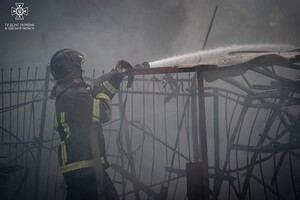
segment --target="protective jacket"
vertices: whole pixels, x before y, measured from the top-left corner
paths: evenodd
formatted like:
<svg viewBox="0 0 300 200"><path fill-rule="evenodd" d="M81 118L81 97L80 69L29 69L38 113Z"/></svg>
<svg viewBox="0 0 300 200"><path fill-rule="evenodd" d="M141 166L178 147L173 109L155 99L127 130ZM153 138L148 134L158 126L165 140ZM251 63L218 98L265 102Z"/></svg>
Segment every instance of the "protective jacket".
<svg viewBox="0 0 300 200"><path fill-rule="evenodd" d="M111 115L111 111L110 104L111 100L118 90L121 80L122 82L123 76L117 71L113 71L96 79L93 89L85 83L66 82L66 83L56 86L52 92L52 96L56 96L56 100L55 104L57 117L58 127L57 129L61 138L61 142L58 153L59 155L59 160L62 172L66 174L73 171L85 168L94 167L90 145L90 130L92 122L99 122L99 141L101 158L106 169L109 166L106 160L105 147L105 143L101 123L109 122Z"/></svg>

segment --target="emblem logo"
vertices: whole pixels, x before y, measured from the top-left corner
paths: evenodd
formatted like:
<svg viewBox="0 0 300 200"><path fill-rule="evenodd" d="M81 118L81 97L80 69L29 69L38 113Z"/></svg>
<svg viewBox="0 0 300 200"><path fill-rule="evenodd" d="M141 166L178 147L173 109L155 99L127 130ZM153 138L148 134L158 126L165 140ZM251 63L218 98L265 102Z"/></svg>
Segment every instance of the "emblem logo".
<svg viewBox="0 0 300 200"><path fill-rule="evenodd" d="M24 20L24 19L23 15L28 16L28 7L23 8L24 4L25 3L15 3L16 7L14 8L15 7L11 7L11 16L17 15L15 16L15 20Z"/></svg>

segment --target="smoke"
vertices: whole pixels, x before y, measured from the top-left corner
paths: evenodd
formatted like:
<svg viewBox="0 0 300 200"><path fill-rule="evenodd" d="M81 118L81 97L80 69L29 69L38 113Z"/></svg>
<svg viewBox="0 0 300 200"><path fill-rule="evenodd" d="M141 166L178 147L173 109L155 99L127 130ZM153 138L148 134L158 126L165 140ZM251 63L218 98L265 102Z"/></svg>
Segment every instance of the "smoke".
<svg viewBox="0 0 300 200"><path fill-rule="evenodd" d="M29 8L29 16L25 18L25 22L31 22L35 24L35 31L4 31L4 23L12 23L16 21L10 15L10 9L14 2L1 0L0 5L0 68L4 68L4 80L9 81L9 67L21 67L21 79L25 79L27 66L31 66L29 77L34 76L34 66L45 68L51 57L55 52L63 48L73 48L84 54L88 61L83 66L87 76L91 77L96 67L95 77L101 75L102 71L110 71L119 59L124 59L133 64L151 60L151 67L158 67L198 62L224 55L232 51L248 50L275 51L290 50L300 46L300 25L299 0L284 1L280 0L254 0L250 1L228 0L219 1L197 0L158 0L146 1L134 0L130 1L112 0L81 0L63 1L53 0L35 1L31 0L23 1ZM155 106L150 94L143 102L136 96L132 96L135 113L133 119L139 120L143 119L141 106L145 106L145 117L147 125L154 129L153 135L162 140L164 139L163 106L166 106L168 125L168 144L173 145L177 131L176 122L182 113L185 96L172 98L169 104L163 104L163 97L157 99ZM152 146L151 133L145 141L145 152L148 156L143 159L143 167L142 180L148 180L152 163L152 153L154 152L157 159L154 168L154 180L160 180L165 172L164 167L169 166L169 162L164 155L164 146ZM215 5L219 5L218 10L207 44L208 50L200 51L204 41ZM133 140L134 149L138 149L145 138L141 130L135 130ZM186 155L188 140L182 136L180 151ZM18 99L16 94L14 99L3 98L4 105L14 105ZM251 84L259 84L262 77L250 76ZM143 92L151 92L151 82L155 83L150 77ZM46 139L52 136L52 124L47 125ZM208 127L208 137L212 142L213 132L213 127L211 123ZM10 120L6 114L4 125L17 123L14 119ZM107 140L111 148L116 148L116 142L112 139ZM48 110L52 111L46 114L53 118L53 105L50 104ZM38 70L38 77L44 77L45 70ZM287 77L299 75L290 71L286 73ZM228 106L229 112L233 112L234 102ZM224 129L221 135L222 141L226 141ZM213 123L212 116L207 115L207 121ZM205 103L208 108L212 108L211 101ZM220 110L224 110L225 99L220 106ZM134 83L136 88L140 90L144 87ZM226 85L216 81L215 86ZM176 167L184 169L183 162ZM266 124L262 116L260 120L261 124ZM213 154L211 145L208 153ZM156 125L153 115L154 111L156 115ZM171 156L172 151L168 149L167 153ZM52 162L52 166L57 166L57 162ZM29 107L23 110L30 113ZM210 156L211 163L215 156ZM185 187L184 180L180 186ZM251 112L249 118L254 119ZM137 164L140 157L136 156ZM174 105L177 100L179 106ZM36 107L35 112L41 110ZM17 72L12 75L17 77ZM43 157L48 160L49 156ZM127 106L127 111L131 107ZM119 125L115 125L116 130ZM140 155L138 150L136 154ZM225 159L224 155L221 159Z"/></svg>
<svg viewBox="0 0 300 200"><path fill-rule="evenodd" d="M242 2L233 0L223 1L190 1L171 0L165 1L155 0L150 3L138 1L96 1L92 0L86 1L77 0L73 1L23 1L29 8L29 15L24 21L35 23L35 30L30 32L22 31L9 32L0 27L0 36L1 44L0 51L1 55L0 64L4 67L30 65L46 66L53 54L63 48L73 48L83 53L89 61L86 66L86 71L91 72L93 68L97 68L96 74L103 70L109 71L119 59L124 59L134 64L183 54L187 52L194 52L201 49L215 6L220 5L218 10L207 45L210 49L214 47L227 46L233 44L281 43L299 46L299 37L300 31L297 23L300 17L296 8L299 7L299 2L294 0L287 3L281 3L281 1L260 1ZM10 16L10 7L14 6L14 2L1 1L0 23L1 27L6 23L14 22L14 18Z"/></svg>

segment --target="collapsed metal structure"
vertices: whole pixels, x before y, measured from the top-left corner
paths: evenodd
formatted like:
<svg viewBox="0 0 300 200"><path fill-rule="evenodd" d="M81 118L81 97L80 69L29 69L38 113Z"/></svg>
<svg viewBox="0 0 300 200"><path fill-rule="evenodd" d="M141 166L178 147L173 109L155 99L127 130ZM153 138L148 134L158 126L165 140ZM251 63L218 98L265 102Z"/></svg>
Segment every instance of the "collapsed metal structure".
<svg viewBox="0 0 300 200"><path fill-rule="evenodd" d="M300 52L296 50L288 52L233 52L226 56L200 63L160 68L140 69L132 71L136 75L133 87L129 89L122 88L113 102L113 114L111 122L104 125L108 157L111 164L109 171L122 199L182 199L186 198L217 199L257 199L258 197L284 199L299 198L300 190L300 174L296 169L300 163L300 142L299 81L290 75L299 73ZM56 155L59 139L56 129L54 102L48 99L53 83L49 71L28 68L24 71L20 69L15 74L13 70L1 70L1 98L0 189L1 199L64 199L65 191L62 176L58 166ZM289 71L288 76L282 75L282 68ZM95 70L93 75L85 79L90 82L95 75Z"/></svg>

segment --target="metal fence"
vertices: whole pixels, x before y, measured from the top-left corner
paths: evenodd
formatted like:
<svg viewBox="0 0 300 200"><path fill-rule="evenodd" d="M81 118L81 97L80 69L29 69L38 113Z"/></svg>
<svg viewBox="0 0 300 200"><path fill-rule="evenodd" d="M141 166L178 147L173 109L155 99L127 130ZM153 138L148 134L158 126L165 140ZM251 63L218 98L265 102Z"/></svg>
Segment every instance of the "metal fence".
<svg viewBox="0 0 300 200"><path fill-rule="evenodd" d="M221 79L211 83L204 82L205 112L207 132L208 159L211 194L213 198L228 199L298 199L300 191L299 153L299 84L290 77L282 76L278 67L265 67L254 69L238 77ZM134 199L135 195L139 195L141 199L159 199L166 195L168 199L185 199L187 195L186 164L201 159L198 135L197 88L194 73L173 74L136 76L132 88L126 89L124 84L112 104L112 120L104 126L107 152L111 167L108 171L122 199ZM54 84L47 69L29 68L15 69L1 69L1 109L0 178L0 199L63 199L65 195L65 187L57 160L57 150L60 140L56 128L54 101L48 98ZM85 77L88 82L94 78Z"/></svg>

